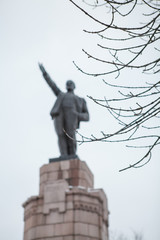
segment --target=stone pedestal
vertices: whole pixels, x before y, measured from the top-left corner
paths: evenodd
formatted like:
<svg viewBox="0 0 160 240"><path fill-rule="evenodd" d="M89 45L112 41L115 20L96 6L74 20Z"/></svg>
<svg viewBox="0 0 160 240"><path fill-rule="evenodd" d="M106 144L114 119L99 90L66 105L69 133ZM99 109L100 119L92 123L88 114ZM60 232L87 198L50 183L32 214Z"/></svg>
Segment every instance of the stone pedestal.
<svg viewBox="0 0 160 240"><path fill-rule="evenodd" d="M39 195L30 198L23 204L24 210L24 240L108 240L108 218L107 199L105 194L102 189L93 189L93 175L87 166L85 162L77 159L63 161L50 163L41 167L40 172L40 188Z"/></svg>

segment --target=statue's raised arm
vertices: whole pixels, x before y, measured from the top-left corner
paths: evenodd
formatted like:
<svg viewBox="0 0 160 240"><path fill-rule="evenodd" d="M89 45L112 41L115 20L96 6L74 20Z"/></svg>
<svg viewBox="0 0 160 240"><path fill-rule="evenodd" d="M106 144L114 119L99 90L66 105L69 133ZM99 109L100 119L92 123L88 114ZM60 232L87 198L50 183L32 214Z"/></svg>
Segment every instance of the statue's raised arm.
<svg viewBox="0 0 160 240"><path fill-rule="evenodd" d="M62 91L57 87L57 86L53 80L51 79L49 75L46 71L44 67L41 63L39 63L39 67L43 75L43 76L47 83L51 88L56 96Z"/></svg>

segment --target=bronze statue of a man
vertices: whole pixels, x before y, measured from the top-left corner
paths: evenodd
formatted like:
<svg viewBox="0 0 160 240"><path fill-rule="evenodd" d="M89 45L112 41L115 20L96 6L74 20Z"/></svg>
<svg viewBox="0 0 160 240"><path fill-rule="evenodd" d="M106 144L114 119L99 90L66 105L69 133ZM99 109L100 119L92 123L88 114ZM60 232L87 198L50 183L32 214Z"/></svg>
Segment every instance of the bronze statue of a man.
<svg viewBox="0 0 160 240"><path fill-rule="evenodd" d="M55 83L50 77L48 73L46 71L42 64L39 64L40 70L42 71L43 75L44 78L57 97L57 99L50 113L51 116L54 121L55 129L58 136L58 143L60 151L61 157L63 158L68 157L72 157L76 156L76 139L75 132L78 127L79 129L79 125L80 121L88 121L89 119L89 115L86 103L84 99L79 97L78 96L74 94L75 85L73 81L69 79L66 83L66 86L67 92L65 93L60 90Z"/></svg>

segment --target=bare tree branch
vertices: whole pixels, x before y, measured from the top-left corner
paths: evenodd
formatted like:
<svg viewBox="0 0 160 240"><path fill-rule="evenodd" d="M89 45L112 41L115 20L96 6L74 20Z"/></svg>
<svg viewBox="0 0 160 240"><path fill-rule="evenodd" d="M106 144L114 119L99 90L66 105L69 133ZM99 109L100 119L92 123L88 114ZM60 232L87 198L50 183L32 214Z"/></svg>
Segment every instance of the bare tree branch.
<svg viewBox="0 0 160 240"><path fill-rule="evenodd" d="M105 76L116 74L115 78L119 77L121 72L126 69L131 70L141 70L142 74L150 74L157 75L160 71L160 59L158 54L160 51L160 3L155 0L115 0L111 0L83 1L83 8L78 0L68 0L73 4L97 25L99 26L99 30L92 31L84 30L90 37L96 35L99 37L100 41L106 43L97 43L98 49L108 53L109 58L99 57L94 53L90 53L86 50L82 50L88 58L102 65L107 70L99 72L87 72L75 62L73 62L78 70L87 75L96 77ZM157 77L157 81L150 83L145 83L142 85L140 80L137 80L137 85L133 85L129 80L127 85L117 84L113 84L103 79L106 86L117 90L119 97L108 98L104 97L99 99L89 96L90 99L100 106L108 110L112 117L120 124L120 128L116 131L109 133L101 132L101 136L97 137L92 134L89 138L78 133L81 139L79 143L100 141L105 142L136 142L144 140L148 141L147 145L128 146L126 147L139 148L146 148L147 150L143 156L133 164L120 170L123 171L132 168L138 168L143 166L151 160L153 149L160 144L160 133L158 132L160 125L157 121L160 117L160 82ZM97 17L95 9L103 9L103 14L107 13L105 17L99 14ZM147 55L148 51L153 54Z"/></svg>

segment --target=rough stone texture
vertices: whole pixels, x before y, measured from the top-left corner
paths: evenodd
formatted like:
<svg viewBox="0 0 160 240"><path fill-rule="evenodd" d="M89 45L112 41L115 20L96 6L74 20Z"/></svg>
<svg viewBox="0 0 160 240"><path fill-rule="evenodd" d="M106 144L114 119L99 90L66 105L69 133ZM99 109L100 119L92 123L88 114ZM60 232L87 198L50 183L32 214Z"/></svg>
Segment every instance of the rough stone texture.
<svg viewBox="0 0 160 240"><path fill-rule="evenodd" d="M89 169L84 161L80 161L79 159L74 159L72 160L68 160L56 162L53 162L49 164L43 165L40 170L40 195L44 195L44 186L49 182L55 182L58 180L62 179L66 180L69 185L74 186L82 186L86 188L93 188L93 175Z"/></svg>
<svg viewBox="0 0 160 240"><path fill-rule="evenodd" d="M107 199L105 194L102 189L93 189L93 176L85 162L76 159L74 160L67 160L59 162L55 162L42 166L40 170L40 189L39 196L30 197L23 205L24 209L24 240L108 240L108 218Z"/></svg>

